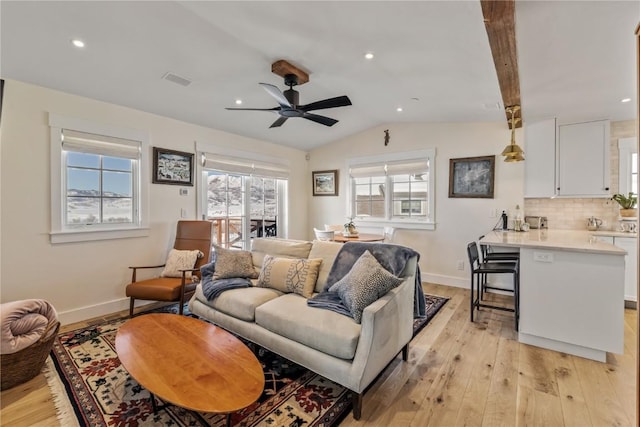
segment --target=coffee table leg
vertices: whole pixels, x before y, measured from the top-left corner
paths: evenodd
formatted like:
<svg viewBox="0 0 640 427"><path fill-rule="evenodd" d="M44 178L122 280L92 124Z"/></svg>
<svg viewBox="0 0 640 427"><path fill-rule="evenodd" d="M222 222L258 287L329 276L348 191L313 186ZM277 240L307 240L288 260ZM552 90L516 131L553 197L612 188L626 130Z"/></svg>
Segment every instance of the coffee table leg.
<svg viewBox="0 0 640 427"><path fill-rule="evenodd" d="M155 397L153 393L150 393L150 398L152 405L154 415L156 415L158 410Z"/></svg>
<svg viewBox="0 0 640 427"><path fill-rule="evenodd" d="M226 426L229 427L231 426L231 415L229 412L226 416Z"/></svg>
<svg viewBox="0 0 640 427"><path fill-rule="evenodd" d="M169 404L165 404L158 406L158 405L154 394L150 392L150 398L153 410L154 415L157 415L158 409L165 409ZM196 418L199 423L205 427L209 427L210 425L203 416L199 413L195 411L190 410L186 409ZM231 414L226 414L226 423L227 427L231 427Z"/></svg>

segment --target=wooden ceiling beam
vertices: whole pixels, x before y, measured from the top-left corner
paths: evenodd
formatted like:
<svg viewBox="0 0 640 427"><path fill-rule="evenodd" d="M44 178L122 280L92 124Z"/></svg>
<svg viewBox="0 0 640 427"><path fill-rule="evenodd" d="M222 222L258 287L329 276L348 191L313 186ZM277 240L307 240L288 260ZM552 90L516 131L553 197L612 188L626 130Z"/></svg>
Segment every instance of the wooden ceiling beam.
<svg viewBox="0 0 640 427"><path fill-rule="evenodd" d="M298 78L298 85L301 85L309 81L309 74L285 60L278 60L272 64L272 72L284 78L288 74L295 74Z"/></svg>
<svg viewBox="0 0 640 427"><path fill-rule="evenodd" d="M516 45L515 22L515 0L480 0L486 29L496 71L504 107L521 106L519 77ZM511 130L511 115L505 111L508 125ZM521 118L522 111L521 109L515 114L515 118ZM522 120L516 122L516 127L522 127Z"/></svg>

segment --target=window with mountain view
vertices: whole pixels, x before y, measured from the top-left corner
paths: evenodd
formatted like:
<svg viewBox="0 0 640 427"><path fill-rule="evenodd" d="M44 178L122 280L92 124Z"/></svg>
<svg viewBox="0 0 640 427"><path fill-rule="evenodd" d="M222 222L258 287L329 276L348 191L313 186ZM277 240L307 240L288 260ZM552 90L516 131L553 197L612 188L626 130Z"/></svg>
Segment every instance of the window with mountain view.
<svg viewBox="0 0 640 427"><path fill-rule="evenodd" d="M244 159L210 155L205 154L203 164L203 177L206 181L206 195L204 195L206 210L202 215L213 222L213 242L226 248L249 248L251 239L258 237L274 237L282 235L280 227L284 226L283 204L282 194L286 191L287 179L287 172L275 165Z"/></svg>
<svg viewBox="0 0 640 427"><path fill-rule="evenodd" d="M137 167L140 155L139 143L117 138L65 129L62 132L62 143L63 179L65 190L63 198L64 212L64 222L67 227L104 224L137 224Z"/></svg>
<svg viewBox="0 0 640 427"><path fill-rule="evenodd" d="M66 211L65 224L70 225L112 223L134 223L134 217L133 182L134 160L125 158L106 156L97 154L76 152L65 152L66 164Z"/></svg>
<svg viewBox="0 0 640 427"><path fill-rule="evenodd" d="M114 128L78 119L50 114L51 138L51 212L52 218L51 241L55 243L133 237L148 235L148 213L143 207L147 188L141 181L142 172L148 170L143 155L143 148L147 146L147 136L142 132L129 129Z"/></svg>

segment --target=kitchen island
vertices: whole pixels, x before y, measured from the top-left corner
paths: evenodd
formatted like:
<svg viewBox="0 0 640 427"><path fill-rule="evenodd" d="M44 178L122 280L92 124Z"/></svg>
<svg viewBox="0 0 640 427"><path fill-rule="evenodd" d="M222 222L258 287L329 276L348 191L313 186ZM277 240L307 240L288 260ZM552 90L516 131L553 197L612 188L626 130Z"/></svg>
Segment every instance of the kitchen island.
<svg viewBox="0 0 640 427"><path fill-rule="evenodd" d="M600 241L587 231L542 229L525 232L504 231L491 231L480 241L493 247L520 248L520 320L518 338L520 342L605 362L607 352L623 353L624 339L624 288L626 251L609 243Z"/></svg>

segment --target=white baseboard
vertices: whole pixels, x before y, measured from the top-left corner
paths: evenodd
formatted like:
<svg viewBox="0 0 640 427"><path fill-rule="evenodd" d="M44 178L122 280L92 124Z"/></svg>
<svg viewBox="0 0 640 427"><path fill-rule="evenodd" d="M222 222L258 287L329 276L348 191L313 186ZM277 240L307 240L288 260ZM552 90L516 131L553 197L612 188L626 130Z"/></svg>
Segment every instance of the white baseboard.
<svg viewBox="0 0 640 427"><path fill-rule="evenodd" d="M436 274L427 274L423 272L421 276L422 281L425 282L443 285L462 288L469 288L470 284L470 279Z"/></svg>
<svg viewBox="0 0 640 427"><path fill-rule="evenodd" d="M58 311L58 317L61 325L66 325L105 315L111 314L125 310L128 311L130 299L128 297L115 300L109 301L98 304L87 306L65 311ZM136 302L135 306L138 307L145 305L154 303L156 301L147 301L141 300Z"/></svg>

